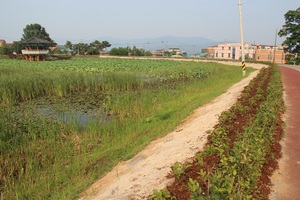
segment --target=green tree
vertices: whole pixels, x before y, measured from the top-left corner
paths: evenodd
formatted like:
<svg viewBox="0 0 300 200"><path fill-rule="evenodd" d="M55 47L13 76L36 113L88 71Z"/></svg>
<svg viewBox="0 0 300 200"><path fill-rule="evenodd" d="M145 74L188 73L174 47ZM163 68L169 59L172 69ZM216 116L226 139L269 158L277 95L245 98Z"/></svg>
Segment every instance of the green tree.
<svg viewBox="0 0 300 200"><path fill-rule="evenodd" d="M138 49L135 45L131 51L131 54L134 56L143 56L144 54L144 50L140 49Z"/></svg>
<svg viewBox="0 0 300 200"><path fill-rule="evenodd" d="M147 56L152 56L153 54L152 55L151 51L146 51L144 55Z"/></svg>
<svg viewBox="0 0 300 200"><path fill-rule="evenodd" d="M13 51L12 47L6 44L3 44L0 48L0 54L6 54L7 55L12 53Z"/></svg>
<svg viewBox="0 0 300 200"><path fill-rule="evenodd" d="M21 54L22 46L19 41L14 41L12 47L13 51L17 53L17 54Z"/></svg>
<svg viewBox="0 0 300 200"><path fill-rule="evenodd" d="M96 49L91 47L87 50L86 54L89 55L99 55L99 51Z"/></svg>
<svg viewBox="0 0 300 200"><path fill-rule="evenodd" d="M66 48L71 50L72 52L73 48L73 45L71 41L66 41L66 44L64 45L65 47Z"/></svg>
<svg viewBox="0 0 300 200"><path fill-rule="evenodd" d="M73 48L75 54L83 55L87 55L90 48L90 45L85 43L77 43L79 44L75 44L74 43Z"/></svg>
<svg viewBox="0 0 300 200"><path fill-rule="evenodd" d="M74 50L74 46L71 41L66 41L66 44L64 45L65 49L64 48L63 53L65 53L67 55L68 54L73 55L74 51L72 50Z"/></svg>
<svg viewBox="0 0 300 200"><path fill-rule="evenodd" d="M97 54L100 54L103 49L104 49L111 46L111 44L107 41L103 41L101 42L97 40L93 41L95 42L90 43L90 46L95 49L100 53Z"/></svg>
<svg viewBox="0 0 300 200"><path fill-rule="evenodd" d="M98 53L97 54L99 55L103 48L103 45L100 41L96 40L94 42L90 43L90 45L93 49L97 50ZM95 52L95 51L90 50L91 53L92 51L94 56Z"/></svg>
<svg viewBox="0 0 300 200"><path fill-rule="evenodd" d="M290 10L284 15L285 19L285 24L279 32L278 34L280 37L285 36L287 36L282 45L286 46L286 51L287 51L294 54L299 54L300 52L300 6L298 9L294 10Z"/></svg>
<svg viewBox="0 0 300 200"><path fill-rule="evenodd" d="M111 44L107 41L102 41L103 49L105 49L111 46Z"/></svg>
<svg viewBox="0 0 300 200"><path fill-rule="evenodd" d="M57 55L58 54L62 54L63 53L61 49L59 48L55 48L54 50L50 52L50 54Z"/></svg>
<svg viewBox="0 0 300 200"><path fill-rule="evenodd" d="M129 47L121 47L117 48L112 48L109 53L110 55L119 56L127 56L129 53Z"/></svg>
<svg viewBox="0 0 300 200"><path fill-rule="evenodd" d="M55 43L50 37L48 33L47 34L46 29L39 24L35 23L37 24L30 24L26 25L26 26L23 30L23 34L21 40L21 41L29 39L33 37L37 37L39 38L47 41L51 43L49 44L53 46Z"/></svg>

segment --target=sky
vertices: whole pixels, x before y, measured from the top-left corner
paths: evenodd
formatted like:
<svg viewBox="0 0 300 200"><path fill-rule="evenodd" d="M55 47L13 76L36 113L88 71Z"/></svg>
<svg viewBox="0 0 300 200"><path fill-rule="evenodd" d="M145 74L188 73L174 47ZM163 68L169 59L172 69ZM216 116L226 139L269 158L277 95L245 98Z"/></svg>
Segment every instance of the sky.
<svg viewBox="0 0 300 200"><path fill-rule="evenodd" d="M17 0L0 0L0 38L4 39L8 42L17 41L22 38L23 30L27 24L37 23L44 27L49 35L56 43L65 44L67 40L76 43L87 40L95 40L99 38L133 39L152 38L169 35L183 37L195 36L204 37L219 42L240 42L239 17L238 0L121 0ZM300 5L300 0L241 0L242 6L243 27L244 41L259 44L274 44L276 30L279 30L285 23L284 14L289 10L296 10ZM281 44L284 38L277 38L277 43Z"/></svg>

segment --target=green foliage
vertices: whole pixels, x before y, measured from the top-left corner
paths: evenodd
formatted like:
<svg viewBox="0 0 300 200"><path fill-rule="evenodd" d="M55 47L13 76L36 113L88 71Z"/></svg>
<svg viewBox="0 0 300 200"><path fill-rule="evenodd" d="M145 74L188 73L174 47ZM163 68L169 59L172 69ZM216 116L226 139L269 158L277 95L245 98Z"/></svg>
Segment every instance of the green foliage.
<svg viewBox="0 0 300 200"><path fill-rule="evenodd" d="M110 47L111 45L108 41L104 40L106 41L102 41L102 48L105 48L103 49Z"/></svg>
<svg viewBox="0 0 300 200"><path fill-rule="evenodd" d="M21 42L15 41L14 40L12 48L14 52L18 53L16 54L21 54L22 46L20 43Z"/></svg>
<svg viewBox="0 0 300 200"><path fill-rule="evenodd" d="M203 199L202 193L202 189L200 187L198 182L197 181L190 178L189 177L188 187L191 193L190 196L190 200L198 200Z"/></svg>
<svg viewBox="0 0 300 200"><path fill-rule="evenodd" d="M55 48L54 50L49 53L51 54L61 54L64 52L59 48Z"/></svg>
<svg viewBox="0 0 300 200"><path fill-rule="evenodd" d="M64 45L65 47L66 48L70 50L73 50L73 45L71 41L66 41L66 44Z"/></svg>
<svg viewBox="0 0 300 200"><path fill-rule="evenodd" d="M145 56L152 56L152 55L151 51L146 51L144 55Z"/></svg>
<svg viewBox="0 0 300 200"><path fill-rule="evenodd" d="M74 44L73 47L73 53L76 54L76 53L80 55L87 55L87 53L89 49L89 44L87 44L80 42L82 43Z"/></svg>
<svg viewBox="0 0 300 200"><path fill-rule="evenodd" d="M295 65L299 65L300 63L300 54L288 54L286 55L287 63L285 64Z"/></svg>
<svg viewBox="0 0 300 200"><path fill-rule="evenodd" d="M70 41L66 41L66 44L64 45L67 51L74 55L76 54L81 55L99 55L103 50L104 49L111 46L111 44L107 41L103 41L101 42L97 40L94 41L89 44L81 42L77 44L72 44L72 42Z"/></svg>
<svg viewBox="0 0 300 200"><path fill-rule="evenodd" d="M291 53L298 54L300 54L300 36L299 38L300 32L300 7L295 10L290 10L284 15L285 19L285 24L279 32L278 35L281 37L286 36L286 38L284 41L282 45L286 46L286 50Z"/></svg>
<svg viewBox="0 0 300 200"><path fill-rule="evenodd" d="M117 56L128 56L129 54L129 50L128 48L130 47L121 47L117 48L112 48L109 53L110 55Z"/></svg>
<svg viewBox="0 0 300 200"><path fill-rule="evenodd" d="M191 165L185 164L179 162L175 162L173 166L172 167L172 171L176 179L179 179L186 171Z"/></svg>
<svg viewBox="0 0 300 200"><path fill-rule="evenodd" d="M219 132L218 129L214 130L213 135L213 141L217 148L222 148L222 151L219 151L220 161L219 167L217 171L209 177L210 183L210 188L211 196L216 195L219 197L229 199L239 199L243 198L248 199L252 199L252 195L256 189L257 180L261 175L261 168L269 155L270 149L270 144L275 124L275 118L280 112L282 100L282 86L280 83L278 77L270 82L267 92L260 92L259 88L256 94L260 97L257 99L264 101L260 107L257 114L250 124L248 124L243 133L239 134L232 149L228 147L230 146L223 143L229 140L223 139L221 138L226 136L226 131ZM231 110L239 110L246 113L248 110L236 104ZM223 115L222 119L224 122L225 118L230 121L235 120L229 115ZM269 70L274 73L273 77L278 73L278 69L272 68ZM266 77L262 77L260 84L262 86ZM277 96L277 98L269 98L272 96ZM273 104L274 109L271 108ZM266 105L269 108L265 108Z"/></svg>
<svg viewBox="0 0 300 200"><path fill-rule="evenodd" d="M4 45L0 46L0 54L7 55L13 53L13 51L12 47L7 45L8 44L2 44Z"/></svg>
<svg viewBox="0 0 300 200"><path fill-rule="evenodd" d="M169 191L166 189L159 190L155 189L153 192L153 193L150 198L153 200L176 200L176 198L172 197Z"/></svg>
<svg viewBox="0 0 300 200"><path fill-rule="evenodd" d="M26 26L23 30L22 41L25 40L29 39L33 37L37 37L39 38L47 41L50 42L50 45L53 45L55 42L51 39L49 35L46 31L46 29L39 24L35 23L36 24L30 24L26 25Z"/></svg>
<svg viewBox="0 0 300 200"><path fill-rule="evenodd" d="M90 48L89 52L90 50L90 53L88 52L89 55L96 55L100 54L101 51L106 48L111 46L111 45L108 41L104 41L100 42L97 40L93 41L95 42L90 43L91 50ZM94 52L92 51L93 49L94 51Z"/></svg>
<svg viewBox="0 0 300 200"><path fill-rule="evenodd" d="M130 54L134 56L144 56L144 50L142 49L135 48L137 47L135 46L131 49L129 49Z"/></svg>
<svg viewBox="0 0 300 200"><path fill-rule="evenodd" d="M143 49L139 49L135 46L132 48L128 46L129 47L125 47L113 48L110 50L109 54L115 56L129 56L127 55L134 56L148 56L150 55L149 52L145 52L145 50Z"/></svg>
<svg viewBox="0 0 300 200"><path fill-rule="evenodd" d="M279 70L277 66L271 66L267 69L262 69L257 77L245 88L245 92L241 95L241 100L250 100L249 105L244 101L239 101L227 111L221 114L219 119L219 123L214 130L208 132L210 135L210 142L205 148L203 152L196 154L197 164L202 169L198 172L199 176L197 180L189 179L187 186L190 192L190 199L250 199L259 198L260 195L257 181L262 175L262 168L266 161L274 158L271 147L272 142L274 139L274 130L277 125L283 103L282 94L283 96L283 89ZM236 112L241 117L249 115L250 106L257 109L257 112L251 116L249 122L240 130L236 134L234 139L229 134L230 124L237 120ZM183 174L183 168L181 163L177 163L179 170L174 172L176 178ZM210 158L217 158L213 166L208 166L211 160L207 164L204 160ZM202 191L198 183L206 184L206 190ZM254 88L257 94L253 94L253 90ZM257 84L260 88L253 87Z"/></svg>
<svg viewBox="0 0 300 200"><path fill-rule="evenodd" d="M83 42L77 44L73 44L69 41L66 42L65 47L69 49L73 54L84 55L99 55L103 49L104 49L111 46L111 44L107 41L103 41L101 42L97 40L95 40L95 41L89 44L85 43L81 43Z"/></svg>

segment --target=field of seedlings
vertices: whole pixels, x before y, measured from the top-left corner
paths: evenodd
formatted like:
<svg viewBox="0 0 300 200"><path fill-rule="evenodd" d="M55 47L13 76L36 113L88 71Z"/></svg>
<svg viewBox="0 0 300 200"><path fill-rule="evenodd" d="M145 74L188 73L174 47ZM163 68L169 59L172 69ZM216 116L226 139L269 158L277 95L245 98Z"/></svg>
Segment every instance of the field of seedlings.
<svg viewBox="0 0 300 200"><path fill-rule="evenodd" d="M92 183L119 162L131 157L153 140L166 134L173 129L196 108L210 101L215 97L226 91L229 86L242 79L240 67L211 63L189 62L180 61L98 58L81 58L62 61L35 62L1 59L0 66L0 199L74 199Z"/></svg>
<svg viewBox="0 0 300 200"><path fill-rule="evenodd" d="M280 73L277 66L272 66L268 68L263 68L255 79L253 79L245 89L235 105L220 115L218 124L209 133L208 142L203 151L196 154L193 161L189 163L174 163L171 174L169 178L174 177L175 181L165 189L158 191L156 189L152 195L152 199L181 199L179 200L191 199L267 199L270 192L270 177L278 165L277 162L281 155L281 145L279 143L283 136L283 124L282 120L283 106L283 91Z"/></svg>

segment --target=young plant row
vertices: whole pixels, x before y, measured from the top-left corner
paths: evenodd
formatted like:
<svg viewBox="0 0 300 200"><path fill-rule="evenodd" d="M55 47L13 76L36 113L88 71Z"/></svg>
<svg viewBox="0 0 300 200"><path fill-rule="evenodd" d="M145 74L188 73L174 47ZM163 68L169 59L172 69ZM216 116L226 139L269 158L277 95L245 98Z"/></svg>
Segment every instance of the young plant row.
<svg viewBox="0 0 300 200"><path fill-rule="evenodd" d="M167 194L164 199L263 199L267 198L268 194L260 189L269 186L270 182L263 182L262 176L265 168L274 170L274 166L268 166L268 164L278 158L278 150L280 152L280 148L274 150L274 143L279 141L282 136L282 129L280 129L279 139L275 139L275 135L276 129L282 127L281 117L283 105L282 94L282 85L278 67L273 66L262 69L257 77L251 81L245 89L235 105L227 111L223 112L219 118L219 122L210 133L207 144L204 150L195 155L193 163L181 164L180 168L185 170L178 170L179 163L175 163L172 169L175 177L175 182L171 185L164 189L163 194ZM153 199L162 194L162 191L157 191L152 196Z"/></svg>

